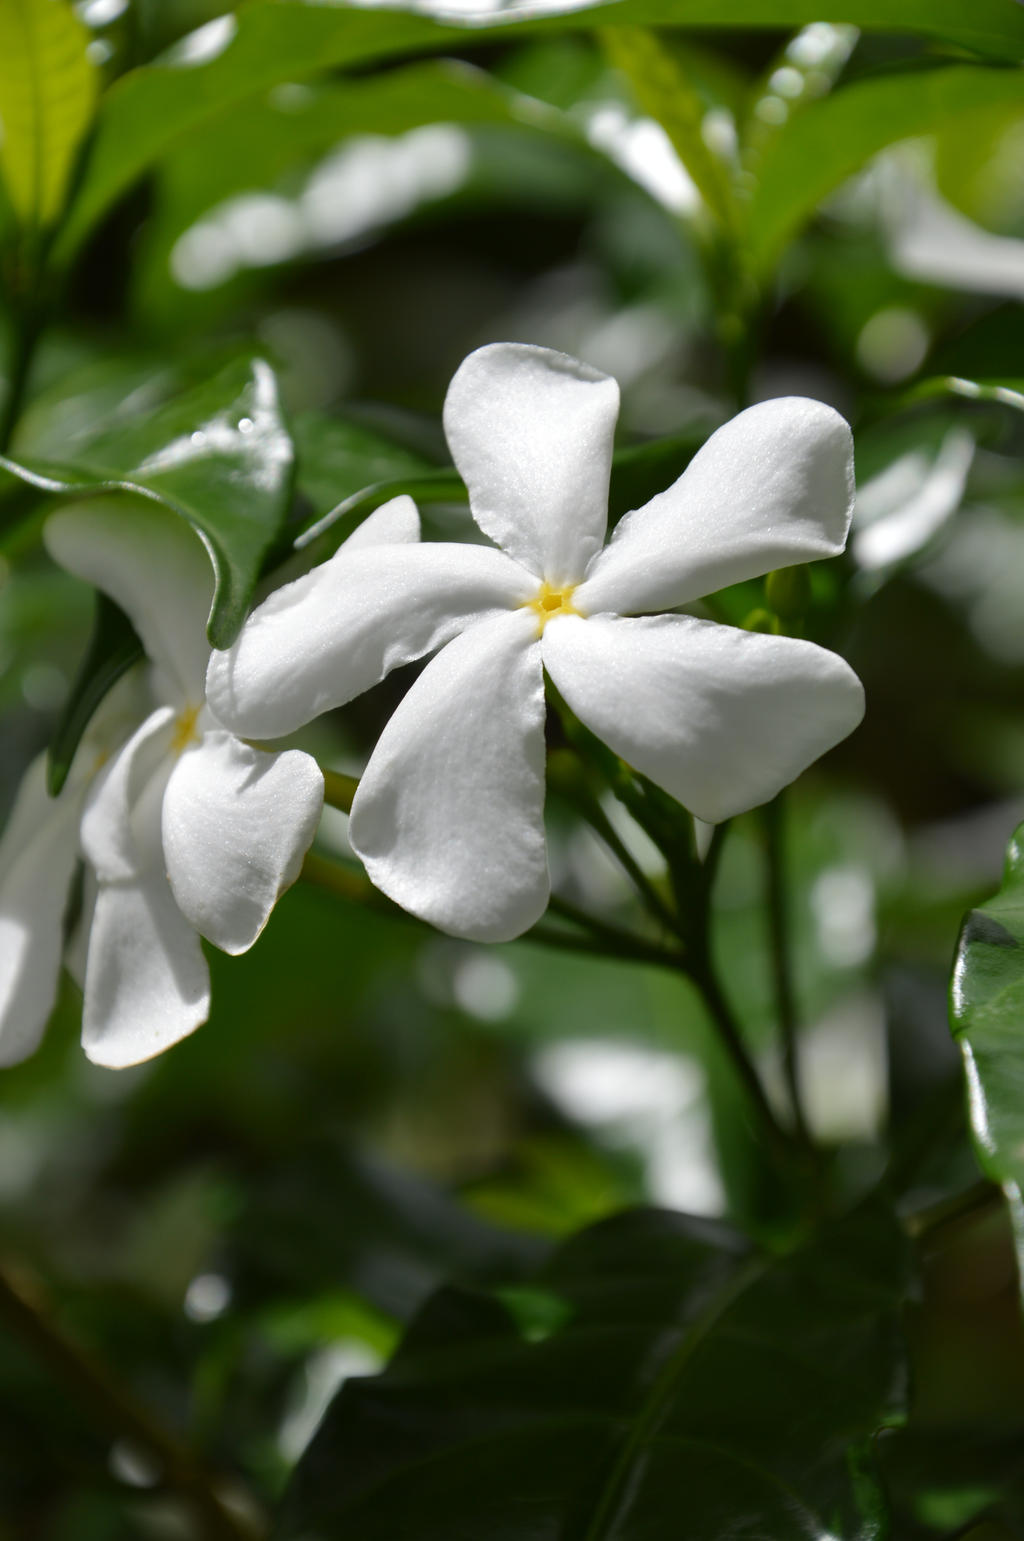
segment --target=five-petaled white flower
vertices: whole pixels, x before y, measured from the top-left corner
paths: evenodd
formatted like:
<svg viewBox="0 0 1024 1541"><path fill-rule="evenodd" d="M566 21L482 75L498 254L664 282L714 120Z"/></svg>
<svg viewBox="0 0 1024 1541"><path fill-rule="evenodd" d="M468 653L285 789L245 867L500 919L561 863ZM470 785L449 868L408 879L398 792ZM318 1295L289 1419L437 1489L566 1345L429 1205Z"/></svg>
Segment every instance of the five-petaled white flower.
<svg viewBox="0 0 1024 1541"><path fill-rule="evenodd" d="M853 497L852 442L847 424L831 407L796 397L753 406L716 432L673 486L622 520L604 546L608 485L619 389L613 380L563 355L531 346L497 343L465 359L451 383L443 413L447 438L478 526L499 546L418 542L418 521L407 499L385 511L394 528L355 550L350 543L319 568L272 594L250 617L233 649L211 657L207 695L220 720L246 736L279 736L368 689L395 667L440 649L394 712L366 767L352 809L350 838L375 884L404 907L452 934L497 942L524 932L544 911L550 891L544 832L544 669L578 718L623 758L705 821L716 822L767 800L856 726L863 712L862 686L844 660L810 642L744 631L682 614L655 614L774 568L837 554L846 541Z"/></svg>
<svg viewBox="0 0 1024 1541"><path fill-rule="evenodd" d="M322 805L323 777L313 758L299 751L263 752L224 730L206 704L204 682L210 650L204 632L213 592L213 570L199 539L173 513L143 502L97 500L53 514L45 528L46 545L61 565L107 592L131 618L152 664L150 711L100 772L88 792L80 830L81 847L95 881L87 882L87 955L84 980L83 1044L91 1060L117 1068L149 1058L194 1030L209 1014L209 975L199 935L232 955L246 951L259 935L281 890L297 878L303 855L314 835ZM8 1062L33 1048L52 1000L61 950L54 944L78 847L77 798L52 803L48 852L61 868L63 889L46 884L47 913L40 917L40 896L11 860L0 874L0 918L15 938L25 939L22 964L0 992L0 1058ZM41 805L40 767L22 799L26 807ZM48 945L31 949L27 941L42 918ZM8 835L12 859L19 853Z"/></svg>

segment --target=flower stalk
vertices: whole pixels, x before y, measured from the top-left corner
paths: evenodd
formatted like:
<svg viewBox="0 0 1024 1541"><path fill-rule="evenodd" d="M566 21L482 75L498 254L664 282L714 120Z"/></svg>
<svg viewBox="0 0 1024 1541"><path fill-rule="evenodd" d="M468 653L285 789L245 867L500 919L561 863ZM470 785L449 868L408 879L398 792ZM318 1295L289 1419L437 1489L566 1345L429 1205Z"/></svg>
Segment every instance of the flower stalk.
<svg viewBox="0 0 1024 1541"><path fill-rule="evenodd" d="M42 1285L19 1264L17 1269L0 1264L0 1319L114 1436L126 1439L149 1455L161 1473L161 1484L187 1502L198 1523L203 1541L259 1541L266 1533L261 1520L242 1516L255 1509L250 1500L244 1510L226 1502L217 1480L106 1367L59 1329L54 1321Z"/></svg>
<svg viewBox="0 0 1024 1541"><path fill-rule="evenodd" d="M800 1083L796 1004L792 973L792 952L790 922L787 900L785 849L785 797L782 793L762 810L761 817L765 838L767 905L770 946L769 950L778 1025L782 1044L782 1064L795 1130L800 1142L809 1147L813 1142L804 1107Z"/></svg>

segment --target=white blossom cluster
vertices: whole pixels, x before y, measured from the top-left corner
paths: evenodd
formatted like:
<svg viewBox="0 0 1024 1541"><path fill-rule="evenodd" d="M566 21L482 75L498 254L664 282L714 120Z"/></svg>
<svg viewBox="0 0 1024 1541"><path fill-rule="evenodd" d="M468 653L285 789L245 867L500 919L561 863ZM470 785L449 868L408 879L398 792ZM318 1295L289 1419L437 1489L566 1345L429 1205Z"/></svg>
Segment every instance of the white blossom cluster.
<svg viewBox="0 0 1024 1541"><path fill-rule="evenodd" d="M859 723L863 688L843 659L807 641L741 630L677 612L700 597L770 570L840 553L848 533L854 491L851 432L833 409L803 397L772 400L748 409L716 432L673 486L621 520L606 544L607 498L619 391L615 381L564 355L520 344L482 347L457 370L445 401L444 430L485 544L421 542L417 508L406 496L379 507L329 561L275 591L252 613L231 650L211 653L204 636L214 580L204 547L184 523L162 508L98 499L51 515L44 536L53 558L115 599L135 625L150 661L145 675L120 682L93 721L62 794L50 800L41 762L29 768L0 848L0 1064L22 1059L35 1048L55 999L62 957L82 984L84 1050L98 1064L121 1067L149 1058L190 1032L209 1015L209 977L199 937L234 955L253 945L280 894L298 875L322 810L323 775L309 754L263 747L374 686L394 668L434 653L383 731L361 778L351 812L350 839L375 886L408 910L453 935L491 942L518 937L542 915L550 894L544 829L545 675L591 732L700 819L714 823L767 801ZM86 872L80 915L67 948L64 917L80 859Z"/></svg>

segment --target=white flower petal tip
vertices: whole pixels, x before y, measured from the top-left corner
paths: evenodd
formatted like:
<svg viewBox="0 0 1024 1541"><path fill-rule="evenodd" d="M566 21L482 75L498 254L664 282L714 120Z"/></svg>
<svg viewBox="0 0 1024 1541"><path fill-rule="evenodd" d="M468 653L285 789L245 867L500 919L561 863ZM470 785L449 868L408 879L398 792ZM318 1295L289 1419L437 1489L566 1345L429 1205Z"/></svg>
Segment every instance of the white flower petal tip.
<svg viewBox="0 0 1024 1541"><path fill-rule="evenodd" d="M226 732L209 732L197 747L181 756L168 781L162 805L162 838L170 885L180 909L192 926L220 949L234 956L247 951L261 933L280 894L297 879L305 853L315 834L323 803L323 776L313 758L297 750L273 754L251 748Z"/></svg>
<svg viewBox="0 0 1024 1541"><path fill-rule="evenodd" d="M480 528L518 561L556 586L579 581L604 539L614 430L619 408L619 391L616 381L561 353L528 345L499 342L477 350L463 362L450 384L444 407L444 426L453 459L468 488L471 510Z"/></svg>
<svg viewBox="0 0 1024 1541"><path fill-rule="evenodd" d="M452 641L424 671L387 724L362 778L351 810L350 839L375 885L404 908L450 934L481 941L506 941L529 929L547 907L549 885L543 819L544 781L544 695L536 621L531 612L518 610L481 623Z"/></svg>
<svg viewBox="0 0 1024 1541"><path fill-rule="evenodd" d="M836 555L845 547L855 495L852 435L848 424L835 409L815 400L793 397L766 401L745 410L714 433L673 486L621 520L608 546L596 556L577 594L577 604L584 613L631 613L671 608L774 569Z"/></svg>
<svg viewBox="0 0 1024 1541"><path fill-rule="evenodd" d="M181 1040L207 1020L210 1007L209 975L198 937L180 912L162 872L149 873L134 882L101 885L91 927L83 1017L82 1047L92 1063L118 1070L150 1059Z"/></svg>
<svg viewBox="0 0 1024 1541"><path fill-rule="evenodd" d="M342 548L350 554L355 551L381 545L414 543L419 541L421 531L419 511L414 501L409 495L400 495L377 508L365 519L342 544Z"/></svg>
<svg viewBox="0 0 1024 1541"><path fill-rule="evenodd" d="M864 715L864 687L843 659L806 641L752 633L684 616L625 618L599 615L590 619L560 618L546 627L543 643L544 662L561 694L581 721L631 765L657 783L699 819L715 824L769 800L808 766L853 731Z"/></svg>

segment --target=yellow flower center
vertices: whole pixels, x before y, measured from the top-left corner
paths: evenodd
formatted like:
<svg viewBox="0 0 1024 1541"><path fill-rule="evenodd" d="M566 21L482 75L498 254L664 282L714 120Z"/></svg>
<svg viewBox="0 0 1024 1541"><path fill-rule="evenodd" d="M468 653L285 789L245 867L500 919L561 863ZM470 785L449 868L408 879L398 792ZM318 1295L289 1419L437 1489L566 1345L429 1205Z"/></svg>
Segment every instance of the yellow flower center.
<svg viewBox="0 0 1024 1541"><path fill-rule="evenodd" d="M559 588L552 587L548 582L544 581L535 597L526 605L537 613L539 624L539 634L542 635L547 622L557 615L580 615L572 602L572 597L578 585L572 584Z"/></svg>
<svg viewBox="0 0 1024 1541"><path fill-rule="evenodd" d="M188 706L180 712L175 722L171 746L172 753L180 756L191 743L199 741L199 735L196 729L196 724L199 713L199 706Z"/></svg>

